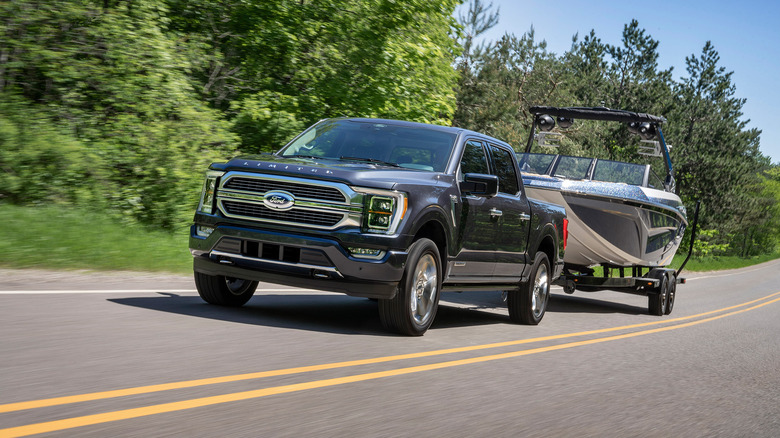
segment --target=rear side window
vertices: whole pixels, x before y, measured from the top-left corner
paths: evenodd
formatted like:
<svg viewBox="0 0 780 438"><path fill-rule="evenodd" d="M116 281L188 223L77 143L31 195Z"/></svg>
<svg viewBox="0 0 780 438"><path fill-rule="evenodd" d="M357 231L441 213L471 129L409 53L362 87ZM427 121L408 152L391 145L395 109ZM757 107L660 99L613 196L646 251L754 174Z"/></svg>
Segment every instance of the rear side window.
<svg viewBox="0 0 780 438"><path fill-rule="evenodd" d="M471 173L489 174L488 163L481 143L476 141L468 141L465 146L463 156L461 162L461 174Z"/></svg>
<svg viewBox="0 0 780 438"><path fill-rule="evenodd" d="M499 190L504 193L515 195L518 193L519 189L515 167L512 160L512 154L508 151L493 145L489 145L494 164L496 177L497 175L499 179Z"/></svg>

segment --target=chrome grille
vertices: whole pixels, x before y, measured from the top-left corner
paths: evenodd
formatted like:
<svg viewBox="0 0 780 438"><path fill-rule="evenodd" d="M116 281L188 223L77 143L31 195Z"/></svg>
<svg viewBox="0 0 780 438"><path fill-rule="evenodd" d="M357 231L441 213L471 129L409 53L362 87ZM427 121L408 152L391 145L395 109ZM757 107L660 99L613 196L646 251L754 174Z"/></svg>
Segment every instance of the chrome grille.
<svg viewBox="0 0 780 438"><path fill-rule="evenodd" d="M227 214L237 216L247 217L259 219L327 227L333 227L344 218L344 214L298 209L283 211L269 209L263 205L223 200L222 202Z"/></svg>
<svg viewBox="0 0 780 438"><path fill-rule="evenodd" d="M227 180L223 186L227 189L263 193L270 191L285 191L294 195L296 199L311 199L335 202L347 202L344 194L336 188L310 184L296 183L295 182L243 177L232 177Z"/></svg>

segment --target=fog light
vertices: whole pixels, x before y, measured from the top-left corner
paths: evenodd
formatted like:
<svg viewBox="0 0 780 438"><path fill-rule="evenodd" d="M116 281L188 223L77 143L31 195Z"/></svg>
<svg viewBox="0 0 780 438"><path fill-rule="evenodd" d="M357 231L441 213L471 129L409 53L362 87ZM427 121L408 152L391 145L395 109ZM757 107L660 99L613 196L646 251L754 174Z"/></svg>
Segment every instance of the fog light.
<svg viewBox="0 0 780 438"><path fill-rule="evenodd" d="M215 228L198 225L196 228L196 235L200 237L205 238L209 237L210 235L214 230L214 229Z"/></svg>
<svg viewBox="0 0 780 438"><path fill-rule="evenodd" d="M353 257L361 258L378 259L384 256L384 251L378 249L364 248L353 247L349 247L348 249Z"/></svg>

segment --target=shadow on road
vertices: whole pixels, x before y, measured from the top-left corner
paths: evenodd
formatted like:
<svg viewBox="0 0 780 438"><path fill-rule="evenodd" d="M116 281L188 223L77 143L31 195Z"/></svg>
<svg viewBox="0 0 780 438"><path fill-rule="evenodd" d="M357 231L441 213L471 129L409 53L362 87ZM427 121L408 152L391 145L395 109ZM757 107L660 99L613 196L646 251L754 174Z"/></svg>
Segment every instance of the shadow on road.
<svg viewBox="0 0 780 438"><path fill-rule="evenodd" d="M648 314L647 308L627 304L592 298L586 298L581 295L573 295L553 294L547 309L548 312L561 313L582 313L605 314L611 314L618 313L631 315Z"/></svg>
<svg viewBox="0 0 780 438"><path fill-rule="evenodd" d="M216 306L207 304L199 297L162 293L157 296L145 297L114 298L107 300L115 303L145 309L243 324L333 333L381 336L394 336L381 326L376 301L342 295L298 294L270 295L256 295L244 307L235 308ZM497 323L508 323L508 317L469 309L448 307L446 303L441 304L432 329L470 326Z"/></svg>
<svg viewBox="0 0 780 438"><path fill-rule="evenodd" d="M200 297L161 293L157 296L143 297L113 298L108 300L115 303L139 308L243 324L333 333L384 336L392 335L381 326L376 301L342 295L310 294L256 295L245 306L237 308L223 307L206 304ZM437 315L431 330L450 328L510 323L506 307L499 292L473 292L455 293L447 292L443 295ZM547 312L564 313L610 313L645 314L646 308L588 298L553 294Z"/></svg>

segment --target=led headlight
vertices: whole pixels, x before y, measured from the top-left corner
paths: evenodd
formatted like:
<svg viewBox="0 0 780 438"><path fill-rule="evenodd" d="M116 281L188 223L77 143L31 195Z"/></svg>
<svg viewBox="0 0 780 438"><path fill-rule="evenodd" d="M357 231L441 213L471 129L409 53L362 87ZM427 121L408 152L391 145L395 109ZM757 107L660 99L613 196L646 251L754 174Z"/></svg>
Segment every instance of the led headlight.
<svg viewBox="0 0 780 438"><path fill-rule="evenodd" d="M364 195L364 215L363 226L365 231L373 233L394 234L401 220L404 216L407 208L407 196L403 193L394 191L367 189L352 187L352 189Z"/></svg>
<svg viewBox="0 0 780 438"><path fill-rule="evenodd" d="M225 172L213 171L208 171L205 179L200 202L197 211L209 214L214 214L214 200L218 178L222 176Z"/></svg>

